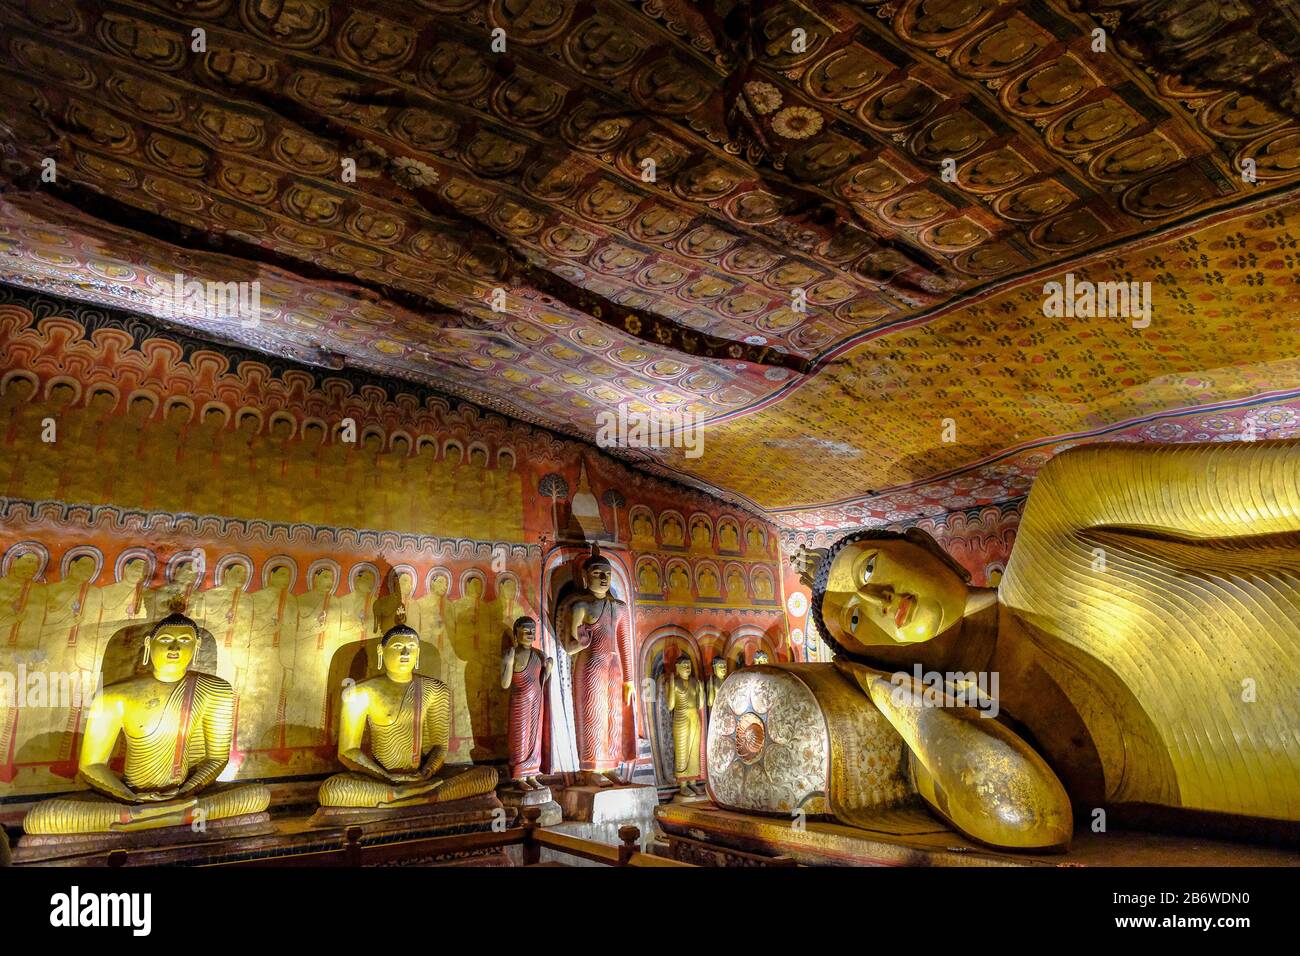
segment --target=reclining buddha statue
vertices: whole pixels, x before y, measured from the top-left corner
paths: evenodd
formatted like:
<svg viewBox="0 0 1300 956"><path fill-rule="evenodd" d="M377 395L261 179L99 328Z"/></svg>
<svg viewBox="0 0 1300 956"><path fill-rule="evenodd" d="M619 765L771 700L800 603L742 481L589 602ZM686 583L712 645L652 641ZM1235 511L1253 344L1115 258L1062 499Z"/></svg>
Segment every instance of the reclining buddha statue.
<svg viewBox="0 0 1300 956"><path fill-rule="evenodd" d="M451 696L448 686L440 680L415 673L421 652L418 632L403 623L405 616L399 608L396 624L381 637L377 658L382 673L343 690L339 721L338 758L348 771L329 777L319 789L319 802L322 807L394 809L446 803L493 792L499 777L495 768L480 766L453 773L443 767L449 744ZM369 749L364 746L368 729Z"/></svg>
<svg viewBox="0 0 1300 956"><path fill-rule="evenodd" d="M145 641L144 660L152 672L106 686L92 701L80 752L79 777L92 791L43 800L24 817L23 828L31 836L127 832L211 822L264 812L270 803L270 789L260 784L214 784L228 763L233 731L234 692L223 678L189 669L200 637L197 623L180 613L173 613L154 624ZM125 737L125 765L120 776L109 764L120 738Z"/></svg>
<svg viewBox="0 0 1300 956"><path fill-rule="evenodd" d="M1002 849L1047 850L1068 848L1075 818L1093 824L1106 812L1150 826L1201 825L1289 830L1300 820L1300 524L1300 440L1172 446L1087 445L1060 454L1041 471L1028 498L1006 573L997 589L970 587L968 574L924 532L861 531L845 536L826 552L811 579L813 619L836 655L834 664L773 665L732 674L719 692L708 739L709 788L715 802L738 809L788 814L799 806L865 827L881 809L917 798L966 836ZM812 762L790 756L795 738ZM766 774L744 772L762 760Z"/></svg>

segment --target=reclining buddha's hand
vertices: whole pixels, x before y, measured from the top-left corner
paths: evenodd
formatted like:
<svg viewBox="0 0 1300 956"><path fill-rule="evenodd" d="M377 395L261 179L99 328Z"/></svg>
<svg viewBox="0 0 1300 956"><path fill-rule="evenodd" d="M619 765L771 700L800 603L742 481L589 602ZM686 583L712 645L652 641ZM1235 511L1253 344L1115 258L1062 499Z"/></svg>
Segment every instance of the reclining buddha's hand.
<svg viewBox="0 0 1300 956"><path fill-rule="evenodd" d="M850 660L837 655L832 661L836 669L851 681L857 683L866 691L869 680L875 677L889 678L889 672Z"/></svg>
<svg viewBox="0 0 1300 956"><path fill-rule="evenodd" d="M1063 850L1069 847L1073 828L1071 804L1062 784L1042 757L1003 723L953 697L949 690L933 690L917 684L907 672L888 674L861 665L836 659L837 667L860 687L902 738L911 754L909 769L918 794L941 816L963 834L992 846L1026 850Z"/></svg>

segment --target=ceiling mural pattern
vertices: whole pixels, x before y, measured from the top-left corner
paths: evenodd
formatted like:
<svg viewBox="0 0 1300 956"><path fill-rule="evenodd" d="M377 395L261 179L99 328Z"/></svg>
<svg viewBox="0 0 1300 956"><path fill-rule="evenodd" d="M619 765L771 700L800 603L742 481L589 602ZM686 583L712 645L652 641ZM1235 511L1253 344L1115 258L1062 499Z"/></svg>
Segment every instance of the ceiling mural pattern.
<svg viewBox="0 0 1300 956"><path fill-rule="evenodd" d="M1125 43L1161 69L1188 82L1212 82L1253 95L1287 116L1300 117L1300 5L1294 0L1223 0L1214 4L1195 0L1155 3L1146 0L1075 0L1076 8L1095 14L1102 23L1123 29Z"/></svg>
<svg viewBox="0 0 1300 956"><path fill-rule="evenodd" d="M1031 441L1094 432L1175 409L1187 409L1300 388L1300 204L1300 198L1073 267L1079 279L1150 283L1150 326L1135 329L1129 317L1077 318L1044 316L1043 279L997 292L896 332L868 337L777 403L703 431L707 456L679 462L682 469L698 469L719 486L754 488L756 501L776 515L808 501L847 502L969 466ZM788 468L762 469L760 461L791 462Z"/></svg>
<svg viewBox="0 0 1300 956"><path fill-rule="evenodd" d="M1189 2L1157 15L1144 3L968 0L561 3L548 0L285 0L25 0L0 7L0 280L158 316L243 345L332 368L349 366L435 385L517 417L592 440L599 410L685 411L711 421L704 457L685 461L670 450L638 452L640 462L766 511L848 501L975 463L1008 448L1180 407L1234 399L1295 383L1295 240L1297 211L1280 198L1300 181L1289 6L1254 12L1249 29ZM1153 280L1159 318L1145 331L1041 317L1041 286L1014 283L1126 242L1104 265L1108 277ZM261 283L262 320L254 327L159 305L175 276ZM1135 241L1216 213L1222 219L1164 246ZM959 441L940 443L938 416L958 422ZM1104 53L1093 49L1098 25L1115 34ZM55 183L39 178L46 158L57 162ZM1255 162L1255 183L1242 179L1243 159ZM1193 72L1220 85L1187 85ZM1267 35L1252 53L1244 37Z"/></svg>
<svg viewBox="0 0 1300 956"><path fill-rule="evenodd" d="M1038 472L1052 457L1076 445L1091 441L1146 443L1257 441L1300 437L1300 387L1291 392L1248 401L1164 414L1072 437L1034 443L1034 447L997 456L994 460L861 499L813 509L796 509L774 513L773 518L783 529L783 544L789 553L799 546L827 547L847 529L890 526L899 528L942 521L945 514L992 507L1012 508L1017 515Z"/></svg>

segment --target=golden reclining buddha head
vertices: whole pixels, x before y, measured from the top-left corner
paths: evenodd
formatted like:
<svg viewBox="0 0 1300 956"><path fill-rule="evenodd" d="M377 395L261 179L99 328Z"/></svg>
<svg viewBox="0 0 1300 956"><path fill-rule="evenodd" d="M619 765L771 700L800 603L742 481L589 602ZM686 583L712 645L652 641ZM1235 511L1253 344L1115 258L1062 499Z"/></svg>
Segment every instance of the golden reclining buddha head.
<svg viewBox="0 0 1300 956"><path fill-rule="evenodd" d="M814 579L812 606L817 624L835 648L850 655L867 654L872 646L920 643L932 639L960 621L966 607L969 575L928 534L916 528L903 533L869 530L846 535L829 550Z"/></svg>

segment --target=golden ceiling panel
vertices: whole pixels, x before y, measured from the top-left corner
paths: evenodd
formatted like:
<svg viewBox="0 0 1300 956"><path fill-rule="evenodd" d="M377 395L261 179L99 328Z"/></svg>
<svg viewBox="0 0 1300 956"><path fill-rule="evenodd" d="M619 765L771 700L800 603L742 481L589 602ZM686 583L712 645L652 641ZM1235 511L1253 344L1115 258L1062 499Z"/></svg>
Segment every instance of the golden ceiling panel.
<svg viewBox="0 0 1300 956"><path fill-rule="evenodd" d="M870 383L872 401L909 402L904 392L940 387L950 369L981 367L989 343L949 331L954 321L986 329L987 288L1039 273L1288 190L1300 181L1295 66L1271 41L1268 9L1251 1L1255 57L1212 7L1191 5L1176 17L1135 2L947 0L627 4L448 0L266 3L255 0L29 0L0 7L0 136L7 193L0 226L13 282L149 311L149 292L173 271L279 282L275 312L258 332L226 331L248 344L433 382L570 433L592 438L598 409L628 401L728 417L707 432L730 456L683 464L688 475L773 508L835 500L947 467L960 449L932 448L927 431L897 422L864 438L839 433L837 401ZM988 375L963 402L991 409L981 446L1078 427L1078 417L1140 414L1158 399L1124 400L1111 388L1061 406L1041 368L1025 368L1013 384ZM1223 355L1177 338L1203 331L1204 315L1178 315L1159 330L1187 366L1235 393L1246 386L1214 363ZM1168 271L1129 251L1106 267L1195 286L1208 267L1192 256ZM821 447L833 475L820 487L799 457ZM314 313L305 306L314 287L332 290L338 301ZM1077 321L1038 332L1054 340L1083 334ZM35 237L52 229L76 236L70 249ZM1084 390L1107 376L1070 366ZM43 160L55 159L56 182L40 181ZM1094 49L1098 25L1113 34L1105 51ZM1017 369L1014 343L992 351ZM507 290L505 314L490 307L497 288ZM1032 300L1009 298L1009 307L1033 314ZM758 441L779 467L755 461Z"/></svg>
<svg viewBox="0 0 1300 956"><path fill-rule="evenodd" d="M1120 275L1126 283L1149 283L1149 326L1143 316L1047 317L1045 284L1066 281L1062 273L1044 273L1032 281L941 313L927 322L875 336L834 356L820 373L802 381L762 409L704 428L704 455L695 459L677 458L675 465L714 486L739 490L764 509L809 508L873 495L941 473L961 470L1010 449L1053 436L1069 436L1166 412L1300 389L1300 198L1292 198L1156 242L1140 243L1111 256L1092 258L1072 267L1075 283L1106 282Z"/></svg>

